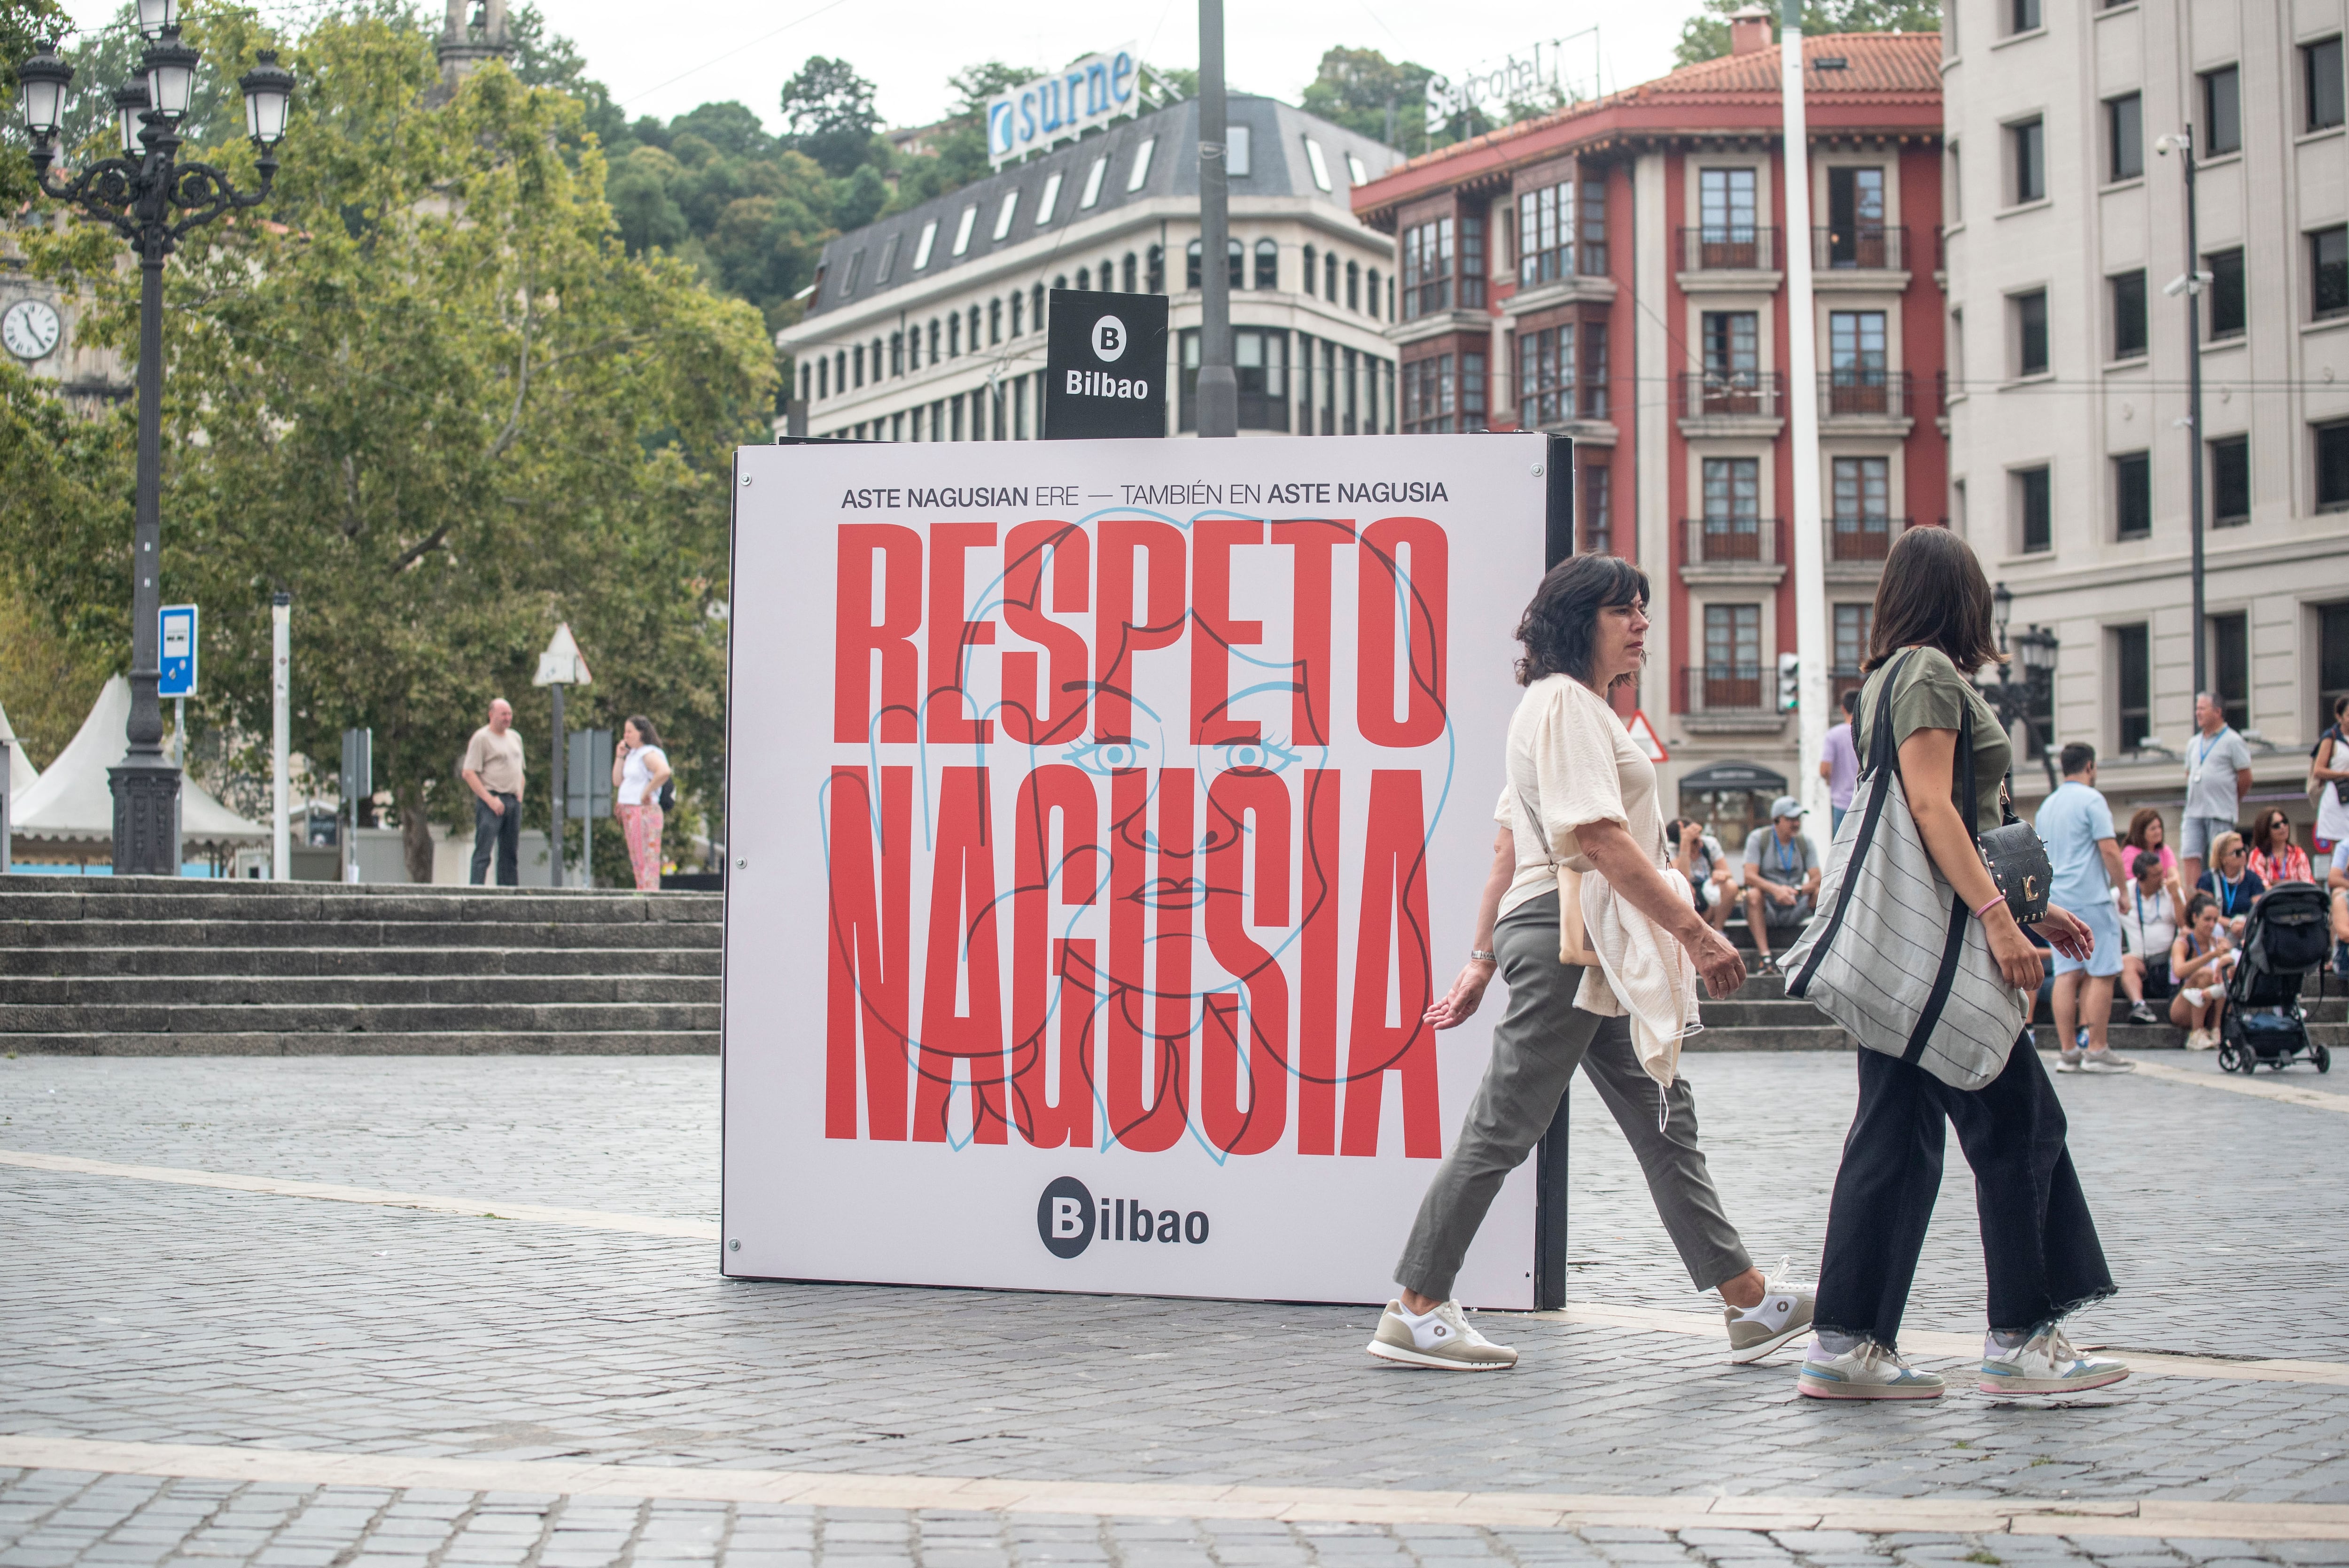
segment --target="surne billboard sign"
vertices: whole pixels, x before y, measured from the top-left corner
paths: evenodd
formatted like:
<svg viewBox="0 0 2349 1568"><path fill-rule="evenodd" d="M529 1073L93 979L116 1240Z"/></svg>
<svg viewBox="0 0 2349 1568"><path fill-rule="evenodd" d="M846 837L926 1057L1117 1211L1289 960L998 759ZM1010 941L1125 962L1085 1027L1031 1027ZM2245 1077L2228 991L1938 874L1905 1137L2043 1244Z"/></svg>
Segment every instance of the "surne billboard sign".
<svg viewBox="0 0 2349 1568"><path fill-rule="evenodd" d="M1440 1037L1422 1015L1464 959L1495 838L1517 616L1542 573L1546 438L1508 435L1208 442L1129 440L743 448L737 459L726 815L724 1268L737 1275L1284 1299L1381 1301L1413 1213L1480 1079L1500 998ZM1460 1278L1463 1300L1498 1307L1532 1304L1532 1168L1511 1177Z"/></svg>
<svg viewBox="0 0 2349 1568"><path fill-rule="evenodd" d="M1134 113L1139 106L1140 64L1130 46L1115 51L1087 56L1056 74L1040 77L990 98L987 111L988 156L995 166L1072 139L1122 116Z"/></svg>

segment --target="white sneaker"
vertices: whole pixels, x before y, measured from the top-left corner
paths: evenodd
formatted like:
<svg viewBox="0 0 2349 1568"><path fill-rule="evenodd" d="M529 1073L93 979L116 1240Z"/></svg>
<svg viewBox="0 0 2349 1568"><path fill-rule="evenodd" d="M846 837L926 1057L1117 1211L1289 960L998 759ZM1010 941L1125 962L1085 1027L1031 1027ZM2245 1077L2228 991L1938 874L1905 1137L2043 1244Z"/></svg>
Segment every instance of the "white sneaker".
<svg viewBox="0 0 2349 1568"><path fill-rule="evenodd" d="M1987 1394L2059 1394L2108 1386L2128 1377L2130 1369L2117 1360L2085 1356L2070 1346L2057 1325L2044 1326L2021 1346L2009 1350L1986 1335L1979 1387Z"/></svg>
<svg viewBox="0 0 2349 1568"><path fill-rule="evenodd" d="M1764 1276L1763 1301L1749 1310L1724 1305L1724 1315L1732 1353L1729 1358L1733 1365L1755 1362L1810 1328L1815 1305L1815 1284L1787 1278L1791 1259L1784 1258L1777 1270Z"/></svg>
<svg viewBox="0 0 2349 1568"><path fill-rule="evenodd" d="M2186 1049L2198 1051L2214 1049L2217 1042L2216 1031L2206 1028L2198 1028L2189 1032L2186 1044Z"/></svg>
<svg viewBox="0 0 2349 1568"><path fill-rule="evenodd" d="M1940 1376L1909 1367L1897 1353L1864 1340L1843 1355L1833 1355L1815 1341L1798 1374L1798 1394L1822 1399L1874 1400L1917 1400L1940 1398L1946 1387Z"/></svg>
<svg viewBox="0 0 2349 1568"><path fill-rule="evenodd" d="M2080 1071L2085 1052L2077 1049L2064 1049L2059 1052L2056 1071L2060 1073L2072 1073Z"/></svg>
<svg viewBox="0 0 2349 1568"><path fill-rule="evenodd" d="M2107 1049L2104 1051L2089 1051L2085 1053L2080 1070L2092 1074L2124 1074L2136 1070L2137 1064Z"/></svg>
<svg viewBox="0 0 2349 1568"><path fill-rule="evenodd" d="M1446 1301L1424 1315L1410 1314L1397 1300L1389 1302L1367 1350L1373 1357L1410 1366L1467 1371L1506 1369L1517 1361L1516 1349L1493 1343L1466 1321L1457 1301Z"/></svg>

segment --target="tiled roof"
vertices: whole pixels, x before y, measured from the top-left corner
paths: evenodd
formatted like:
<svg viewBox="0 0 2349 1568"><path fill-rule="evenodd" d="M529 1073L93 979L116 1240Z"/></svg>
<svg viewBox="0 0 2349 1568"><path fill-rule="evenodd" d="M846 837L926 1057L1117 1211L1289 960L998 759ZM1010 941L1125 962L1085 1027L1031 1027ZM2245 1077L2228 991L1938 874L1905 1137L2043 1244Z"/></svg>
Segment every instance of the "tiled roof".
<svg viewBox="0 0 2349 1568"><path fill-rule="evenodd" d="M1424 154L1407 162L1398 172L1415 170L1556 129L1570 121L1622 108L1742 103L1779 98L1781 53L1775 45L1766 49L1725 57L1682 67L1652 80ZM1807 94L1813 98L1850 94L1896 98L1937 98L1941 92L1940 33L1854 33L1806 36L1804 46ZM1818 69L1817 61L1842 59L1842 68Z"/></svg>

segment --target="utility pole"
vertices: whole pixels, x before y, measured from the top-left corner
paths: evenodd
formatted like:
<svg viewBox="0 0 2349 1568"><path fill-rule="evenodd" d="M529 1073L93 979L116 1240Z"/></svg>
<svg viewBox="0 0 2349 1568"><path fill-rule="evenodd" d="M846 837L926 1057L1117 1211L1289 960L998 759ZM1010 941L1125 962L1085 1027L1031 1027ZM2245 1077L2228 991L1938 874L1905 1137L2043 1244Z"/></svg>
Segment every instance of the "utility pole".
<svg viewBox="0 0 2349 1568"><path fill-rule="evenodd" d="M1795 600L1795 646L1800 660L1797 672L1798 774L1795 794L1816 814L1826 815L1827 785L1817 772L1828 725L1831 652L1826 620L1816 402L1817 391L1811 216L1800 0L1782 0L1782 81L1788 305L1789 419L1794 510L1791 530Z"/></svg>
<svg viewBox="0 0 2349 1568"><path fill-rule="evenodd" d="M2199 297L2206 280L2199 268L2196 166L2190 120L2180 132L2157 139L2158 153L2178 152L2184 178L2185 203L2186 271L2164 291L2185 299L2187 323L2189 410L2185 422L2189 433L2189 525L2192 634L2192 686L2196 695L2209 688L2205 598L2205 451L2201 430L2203 423L2202 377L2199 356Z"/></svg>
<svg viewBox="0 0 2349 1568"><path fill-rule="evenodd" d="M271 880L290 881L289 764L290 729L290 593L274 593L272 602L273 659L272 664L273 728L272 756L273 849Z"/></svg>
<svg viewBox="0 0 2349 1568"><path fill-rule="evenodd" d="M1237 386L1229 312L1226 117L1222 0L1199 0L1200 62L1199 125L1202 320L1197 390L1197 434L1203 438L1235 437L1237 429Z"/></svg>

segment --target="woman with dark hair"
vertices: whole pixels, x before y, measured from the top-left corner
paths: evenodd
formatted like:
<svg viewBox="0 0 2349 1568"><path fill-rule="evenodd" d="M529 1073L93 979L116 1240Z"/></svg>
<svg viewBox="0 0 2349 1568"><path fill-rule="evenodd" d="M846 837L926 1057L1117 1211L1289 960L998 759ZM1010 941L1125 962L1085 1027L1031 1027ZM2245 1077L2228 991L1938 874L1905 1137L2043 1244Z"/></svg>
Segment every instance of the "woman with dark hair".
<svg viewBox="0 0 2349 1568"><path fill-rule="evenodd" d="M1467 1323L1450 1294L1465 1253L1501 1184L1547 1130L1578 1065L1589 1076L1638 1155L1662 1221L1697 1289L1722 1293L1733 1361L1753 1361L1802 1333L1810 1322L1809 1289L1762 1275L1723 1213L1699 1144L1692 1095L1684 1078L1667 1088L1660 1122L1656 1084L1639 1060L1628 1017L1603 1017L1575 1005L1588 973L1604 988L1604 974L1562 961L1559 868L1597 876L1690 954L1715 997L1733 993L1745 975L1735 949L1702 918L1686 889L1669 879L1654 769L1605 699L1611 686L1635 676L1644 659L1649 588L1645 576L1618 558L1593 554L1572 557L1545 576L1516 634L1526 649L1516 674L1526 689L1509 727L1495 852L1465 969L1424 1016L1437 1029L1454 1027L1474 1014L1496 970L1507 979L1508 1010L1495 1028L1490 1066L1451 1151L1433 1177L1396 1271L1401 1295L1383 1313L1369 1353L1404 1365L1464 1370L1499 1369L1516 1363L1516 1350L1491 1343Z"/></svg>
<svg viewBox="0 0 2349 1568"><path fill-rule="evenodd" d="M2167 844L2165 822L2158 808L2141 807L2132 814L2127 833L2120 847L2125 862L2133 867L2137 851L2155 853L2160 867L2160 885L2181 911L2186 901L2186 892L2178 873L2178 857Z"/></svg>
<svg viewBox="0 0 2349 1568"><path fill-rule="evenodd" d="M2293 842L2294 827L2288 814L2280 807L2268 809L2255 820L2251 836L2253 847L2248 860L2249 870L2269 889L2287 881L2315 882L2307 854Z"/></svg>
<svg viewBox="0 0 2349 1568"><path fill-rule="evenodd" d="M634 715L625 721L621 744L616 757L613 774L616 810L622 824L637 892L658 891L661 870L660 839L664 824L661 791L674 777L657 732L648 717Z"/></svg>
<svg viewBox="0 0 2349 1568"><path fill-rule="evenodd" d="M2057 1326L2065 1315L2115 1290L2065 1141L2065 1115L2026 1032L2012 1046L2002 1072L1977 1091L1955 1090L1913 1062L1869 1047L1857 1050L1858 1102L1834 1187L1817 1296L1817 1336L1797 1379L1801 1394L1836 1399L1918 1399L1940 1396L1943 1379L1907 1367L1897 1353L1898 1333L1941 1176L1946 1124L1953 1124L1974 1176L1988 1282L1988 1326L1978 1385L1989 1393L2054 1393L2103 1386L2128 1376L2122 1363L2078 1354ZM1889 552L1878 587L1857 726L1858 755L1868 758L1888 678L1890 722L1906 804L1934 866L1985 927L1991 953L2010 986L2036 993L2044 975L2041 954L2014 918L1982 857L1975 835L1999 825L2011 741L1970 677L2002 655L1993 638L1992 592L1970 547L1946 528L1909 530ZM2086 959L2093 936L2080 919L2052 904L2038 929L2060 954ZM1975 820L1964 820L1968 761L1977 786ZM1961 730L1971 725L1971 758L1958 757Z"/></svg>

